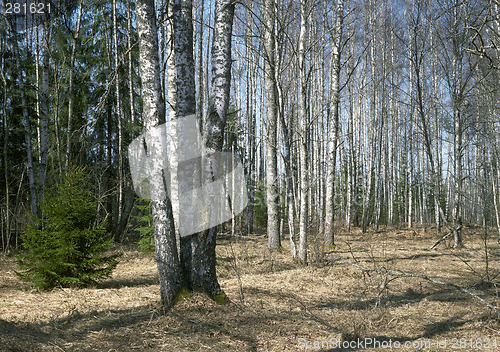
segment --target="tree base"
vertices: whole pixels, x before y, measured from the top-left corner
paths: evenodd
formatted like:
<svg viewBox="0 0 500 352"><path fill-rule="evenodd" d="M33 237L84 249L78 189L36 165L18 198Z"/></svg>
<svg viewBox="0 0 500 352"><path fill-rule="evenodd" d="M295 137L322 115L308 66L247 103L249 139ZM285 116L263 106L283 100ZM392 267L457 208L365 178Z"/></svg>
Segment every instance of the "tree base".
<svg viewBox="0 0 500 352"><path fill-rule="evenodd" d="M176 304L185 300L193 296L190 290L184 285L178 290L178 291L175 296L174 302L176 302L173 304Z"/></svg>
<svg viewBox="0 0 500 352"><path fill-rule="evenodd" d="M226 294L222 291L221 292L221 293L211 296L210 296L217 304L221 305L225 305L231 302L230 301L230 300Z"/></svg>
<svg viewBox="0 0 500 352"><path fill-rule="evenodd" d="M281 245L280 247L276 248L269 248L270 251L285 253L289 251L285 248L285 247Z"/></svg>

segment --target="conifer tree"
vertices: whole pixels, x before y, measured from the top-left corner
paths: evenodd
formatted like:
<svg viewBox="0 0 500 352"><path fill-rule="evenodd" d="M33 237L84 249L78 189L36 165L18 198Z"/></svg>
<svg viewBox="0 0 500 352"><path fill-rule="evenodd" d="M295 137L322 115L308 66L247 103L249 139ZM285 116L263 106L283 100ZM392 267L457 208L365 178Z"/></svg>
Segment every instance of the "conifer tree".
<svg viewBox="0 0 500 352"><path fill-rule="evenodd" d="M109 276L117 264L118 254L105 255L113 243L112 235L106 233L106 222L97 220L96 203L91 194L91 190L88 183L89 178L84 168L70 168L62 181L54 192L47 192L41 207L44 217L36 219L35 226L30 226L27 231L22 237L23 247L27 250L18 256L19 265L23 271L17 274L23 279L32 282L39 288L48 289L58 286L68 287L75 286L87 286Z"/></svg>

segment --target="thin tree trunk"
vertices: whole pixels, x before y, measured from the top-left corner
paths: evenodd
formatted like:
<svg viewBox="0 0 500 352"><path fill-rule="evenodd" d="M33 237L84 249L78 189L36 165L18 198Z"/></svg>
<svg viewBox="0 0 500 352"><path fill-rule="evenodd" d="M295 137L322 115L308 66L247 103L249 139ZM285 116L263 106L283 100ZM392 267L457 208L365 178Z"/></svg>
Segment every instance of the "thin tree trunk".
<svg viewBox="0 0 500 352"><path fill-rule="evenodd" d="M331 140L328 149L327 167L326 190L325 242L325 245L333 245L334 241L335 185L336 161L339 129L340 82L340 68L342 36L344 12L343 5L343 0L338 0L335 16L335 24L333 32L334 39L333 41L331 63L331 76L330 74L331 86L330 90L331 98L331 132Z"/></svg>
<svg viewBox="0 0 500 352"><path fill-rule="evenodd" d="M457 0L455 0L453 11L453 24L452 33L453 39L452 68L452 83L451 88L452 88L453 122L454 146L453 150L454 164L454 173L455 185L454 190L453 223L454 248L463 247L461 230L462 220L461 215L462 207L463 175L462 171L463 149L462 145L463 131L462 111L461 111L463 100L462 64L463 54L461 46L465 44L459 42L458 24L459 18L458 12L463 5Z"/></svg>
<svg viewBox="0 0 500 352"><path fill-rule="evenodd" d="M38 210L37 193L35 179L33 158L31 140L31 127L28 109L28 103L26 95L25 84L23 70L20 59L20 53L17 38L14 31L11 27L11 40L18 78L19 89L19 93L21 97L22 118L22 122L24 126L24 139L27 155L27 164L30 195L30 202L32 214L39 216Z"/></svg>
<svg viewBox="0 0 500 352"><path fill-rule="evenodd" d="M299 247L298 256L299 260L302 264L307 265L307 243L308 221L308 202L309 182L308 157L309 123L307 105L307 79L306 56L307 16L307 0L300 0L300 30L299 37L298 60L300 75L300 128L300 202L299 225Z"/></svg>
<svg viewBox="0 0 500 352"><path fill-rule="evenodd" d="M264 19L264 50L265 72L264 76L266 89L266 100L267 106L266 123L266 186L267 208L267 219L268 247L272 249L276 249L281 248L280 231L279 201L277 167L277 132L278 110L277 91L276 72L276 63L275 30L274 26L276 13L275 12L275 0L265 0L263 13Z"/></svg>
<svg viewBox="0 0 500 352"><path fill-rule="evenodd" d="M132 17L131 4L131 0L127 1L127 30L128 64L128 80L130 112L130 122L134 127L135 123L135 108L133 73L132 48Z"/></svg>
<svg viewBox="0 0 500 352"><path fill-rule="evenodd" d="M290 250L292 258L296 260L297 254L297 248L295 226L296 211L295 204L294 181L294 174L296 169L295 165L292 161L292 138L294 122L293 114L288 114L288 123L285 119L285 114L280 112L280 122L283 138L284 149L283 152L283 160L285 169L288 215L288 224L289 232ZM283 100L284 98L282 93L279 93L282 109L284 105ZM278 92L280 92L279 85L278 86Z"/></svg>
<svg viewBox="0 0 500 352"><path fill-rule="evenodd" d="M118 123L118 201L117 208L118 208L115 231L115 239L119 240L121 234L123 223L123 192L124 194L123 185L123 131L122 122L123 118L122 114L120 94L119 56L118 53L119 49L118 44L118 34L116 0L113 0L112 4L113 24L114 67L115 69L115 117Z"/></svg>
<svg viewBox="0 0 500 352"><path fill-rule="evenodd" d="M375 136L376 99L375 54L375 23L373 11L371 11L369 17L369 21L371 33L370 54L371 88L370 107L370 115L369 119L367 149L368 147L368 165L366 178L365 197L363 208L362 231L366 232L370 221L371 205L371 200L373 193L373 189L372 185L374 180L374 167L376 154L375 143Z"/></svg>
<svg viewBox="0 0 500 352"><path fill-rule="evenodd" d="M49 44L50 36L49 34L50 28L49 24L45 24L43 31L44 32L42 62L42 68L41 87L39 96L40 106L40 141L39 152L40 158L39 173L38 196L39 202L43 202L46 183L47 162L48 154L48 142L49 100L49 72L50 68L49 57Z"/></svg>
<svg viewBox="0 0 500 352"><path fill-rule="evenodd" d="M4 253L8 253L10 245L10 237L11 233L10 220L10 187L8 154L9 136L9 127L7 117L7 82L3 70L0 70L0 73L4 87L3 88L2 117L3 141L3 167L4 171L5 191L5 240L3 244L3 249Z"/></svg>
<svg viewBox="0 0 500 352"><path fill-rule="evenodd" d="M71 160L71 143L73 131L73 121L74 99L74 86L75 64L77 44L80 32L81 21L83 9L83 0L79 0L76 26L76 30L72 36L71 51L69 61L69 72L68 95L68 117L67 128L66 163L66 168L68 168L70 164Z"/></svg>
<svg viewBox="0 0 500 352"><path fill-rule="evenodd" d="M431 180L433 189L434 207L435 208L434 215L436 225L438 233L441 232L441 224L440 211L441 207L440 200L440 194L441 174L439 171L440 167L439 160L439 129L438 96L437 59L437 54L436 50L433 50L431 68L432 66L432 89L433 99L432 103L433 107L434 123L434 151L435 159L431 162L432 158L428 155L431 166ZM433 45L435 35L433 30L431 33L431 48ZM429 151L427 147L427 151L429 155Z"/></svg>
<svg viewBox="0 0 500 352"><path fill-rule="evenodd" d="M498 190L500 177L499 178L498 161L492 171L492 187L493 195L494 207L495 217L498 234L498 239L500 242L500 219L499 194Z"/></svg>
<svg viewBox="0 0 500 352"><path fill-rule="evenodd" d="M196 114L200 129L200 133L202 133L203 127L203 116L204 106L203 102L204 90L203 63L203 37L204 23L203 25L204 17L204 8L205 0L199 0L198 30L197 34L198 56L198 68L197 97L197 105Z"/></svg>

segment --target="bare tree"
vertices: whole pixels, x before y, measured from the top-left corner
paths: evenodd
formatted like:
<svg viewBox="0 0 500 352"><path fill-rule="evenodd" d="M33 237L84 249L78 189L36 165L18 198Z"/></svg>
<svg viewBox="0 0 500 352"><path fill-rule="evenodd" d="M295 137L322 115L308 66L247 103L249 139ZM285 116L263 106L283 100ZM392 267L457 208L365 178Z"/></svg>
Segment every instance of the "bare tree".
<svg viewBox="0 0 500 352"><path fill-rule="evenodd" d="M209 181L213 181L213 170L217 170L216 159L211 157L216 152L222 151L224 139L224 130L226 126L230 89L232 60L231 56L232 42L232 30L234 14L234 3L230 0L215 0L215 25L212 46L212 81L209 110L204 128L204 144L209 162L205 163L208 167L204 175ZM222 294L216 273L216 257L215 252L217 228L213 227L193 237L193 267L191 280L194 290L200 290L213 297Z"/></svg>
<svg viewBox="0 0 500 352"><path fill-rule="evenodd" d="M70 162L72 149L71 149L73 133L73 124L74 102L74 85L75 67L76 53L78 40L80 36L81 26L81 21L84 10L83 7L83 0L79 0L77 12L77 19L76 26L75 30L71 32L71 42L70 55L68 64L69 68L69 75L68 98L68 115L66 137L66 167L70 166Z"/></svg>
<svg viewBox="0 0 500 352"><path fill-rule="evenodd" d="M265 0L263 12L264 20L264 54L265 68L264 76L266 88L266 101L267 105L266 126L266 183L267 205L267 221L268 243L269 248L276 249L281 247L280 232L279 200L277 166L277 135L278 113L278 103L276 75L276 52L275 25L276 7L275 0Z"/></svg>
<svg viewBox="0 0 500 352"><path fill-rule="evenodd" d="M309 156L308 152L309 148L309 119L307 99L308 84L306 60L307 21L310 9L308 0L300 0L300 27L298 51L298 57L300 93L300 101L299 105L300 117L300 143L299 147L300 151L300 201L299 224L299 244L298 257L301 263L307 265L307 236L309 221L308 209L309 181Z"/></svg>
<svg viewBox="0 0 500 352"><path fill-rule="evenodd" d="M335 196L335 183L336 163L339 123L340 86L341 50L344 13L343 0L338 0L335 15L335 23L332 35L334 39L333 41L331 61L331 72L330 76L331 84L330 92L331 96L331 106L330 117L331 121L330 125L333 130L330 131L331 139L328 150L327 167L326 190L326 208L325 231L325 245L334 245L334 220L335 206L334 202Z"/></svg>
<svg viewBox="0 0 500 352"><path fill-rule="evenodd" d="M171 202L166 190L162 167L162 159L161 136L155 136L153 132L155 127L160 125L161 110L165 107L161 104L160 93L160 70L158 52L157 30L154 0L138 0L136 5L137 21L137 26L139 37L142 88L144 99L143 111L144 127L151 137L146 140L148 152L148 164L152 199L151 200L154 228L155 245L162 305L166 310L174 304L176 294L181 287L183 280L177 249L173 216Z"/></svg>

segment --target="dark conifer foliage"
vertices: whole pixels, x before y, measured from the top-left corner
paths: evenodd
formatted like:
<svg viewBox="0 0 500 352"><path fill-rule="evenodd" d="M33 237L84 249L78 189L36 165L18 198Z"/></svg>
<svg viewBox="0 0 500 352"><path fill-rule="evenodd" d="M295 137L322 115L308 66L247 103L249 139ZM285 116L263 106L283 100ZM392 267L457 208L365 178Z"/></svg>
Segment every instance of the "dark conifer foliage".
<svg viewBox="0 0 500 352"><path fill-rule="evenodd" d="M93 284L109 276L117 264L118 254L112 254L106 253L113 244L113 236L106 233L106 222L97 219L96 202L92 195L89 178L84 168L71 167L66 173L61 182L53 192L47 192L41 207L43 218L36 219L35 226L30 226L22 238L24 250L18 255L19 265L22 270L19 274L21 278L32 282L36 286L43 289L47 289L59 286L67 287L82 286Z"/></svg>

